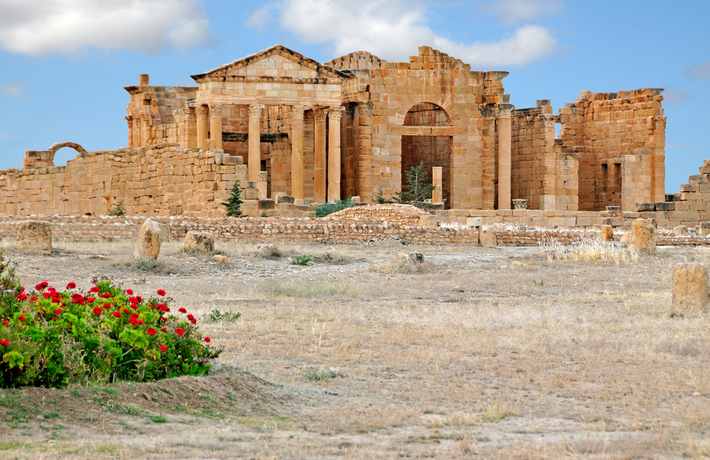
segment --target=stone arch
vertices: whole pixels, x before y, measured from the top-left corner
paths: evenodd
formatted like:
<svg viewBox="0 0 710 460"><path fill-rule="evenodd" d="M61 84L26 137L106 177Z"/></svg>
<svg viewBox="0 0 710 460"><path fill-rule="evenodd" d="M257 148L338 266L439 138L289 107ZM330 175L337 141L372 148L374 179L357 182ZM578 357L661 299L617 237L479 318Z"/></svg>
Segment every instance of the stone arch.
<svg viewBox="0 0 710 460"><path fill-rule="evenodd" d="M451 190L453 137L449 135L433 135L431 130L412 130L401 138L401 167L402 187L406 186L406 172L423 162L425 170L430 181L433 176L432 167L442 167L442 194L446 208L451 208ZM448 113L439 105L428 102L420 102L412 106L405 115L403 125L414 127L424 127L428 126L437 127L451 126L452 120Z"/></svg>
<svg viewBox="0 0 710 460"><path fill-rule="evenodd" d="M436 104L428 102L422 102L412 106L407 112L404 119L404 126L451 126L451 118L444 108Z"/></svg>
<svg viewBox="0 0 710 460"><path fill-rule="evenodd" d="M76 143L70 142L65 142L63 143L55 143L50 146L48 150L53 155L60 149L66 147L72 148L78 152L83 153L87 151L80 145Z"/></svg>

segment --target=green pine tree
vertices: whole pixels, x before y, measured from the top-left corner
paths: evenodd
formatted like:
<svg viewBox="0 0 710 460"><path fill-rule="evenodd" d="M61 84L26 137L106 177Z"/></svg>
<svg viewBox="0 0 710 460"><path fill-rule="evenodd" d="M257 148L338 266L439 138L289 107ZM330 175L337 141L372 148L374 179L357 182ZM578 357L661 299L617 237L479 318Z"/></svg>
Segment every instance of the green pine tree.
<svg viewBox="0 0 710 460"><path fill-rule="evenodd" d="M222 205L226 207L226 215L229 217L242 217L241 206L243 203L241 196L240 182L238 179L234 184L230 193L230 196L226 202L222 202Z"/></svg>
<svg viewBox="0 0 710 460"><path fill-rule="evenodd" d="M429 180L428 175L424 168L423 160L419 165L414 166L405 172L405 183L402 188L401 192L397 193L396 198L400 203L413 202L419 202L431 197L432 191L436 188Z"/></svg>

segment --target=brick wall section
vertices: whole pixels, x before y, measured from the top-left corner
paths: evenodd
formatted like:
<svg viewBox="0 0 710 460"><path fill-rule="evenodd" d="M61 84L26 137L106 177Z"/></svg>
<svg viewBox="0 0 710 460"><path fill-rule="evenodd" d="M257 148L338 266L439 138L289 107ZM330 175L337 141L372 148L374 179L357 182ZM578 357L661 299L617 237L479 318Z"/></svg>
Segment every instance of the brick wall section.
<svg viewBox="0 0 710 460"><path fill-rule="evenodd" d="M154 217L156 221L169 227L172 239L182 239L188 231L203 231L211 234L221 241L312 243L334 243L338 244L359 243L390 237L396 237L409 242L429 244L451 244L478 245L478 229L470 228L413 227L409 226L398 227L376 219L367 220L295 218L196 218ZM51 223L54 238L68 240L93 241L109 239L134 240L146 217L108 217L35 216L31 218ZM600 237L599 230L537 229L530 228L504 229L494 229L500 246L536 246L543 242L558 242L565 245ZM710 238L703 236L676 236L670 233L660 231L657 236L657 245L691 246L710 245ZM0 216L0 238L14 238L17 223L27 219L16 216Z"/></svg>
<svg viewBox="0 0 710 460"><path fill-rule="evenodd" d="M661 90L649 88L615 93L594 93L586 91L573 103L568 104L559 111L561 126L560 137L562 141L561 151L579 153L579 196L580 210L603 210L606 205L624 206L624 211L632 211L628 203L664 201L665 157L665 119L663 115ZM622 172L624 164L623 157L628 155L650 155L649 159L641 158L633 163L633 172ZM624 190L621 190L620 174L624 176ZM627 197L622 199L624 193Z"/></svg>
<svg viewBox="0 0 710 460"><path fill-rule="evenodd" d="M48 213L64 215L106 214L122 199L127 214L178 215L210 217L224 216L224 208L220 203L225 201L235 181L239 180L246 186L246 167L239 164L239 158L223 154L221 150L184 149L175 144L163 144L145 148L102 151L81 153L75 158L68 161L66 166L34 169L11 169L0 172L0 214L27 215Z"/></svg>

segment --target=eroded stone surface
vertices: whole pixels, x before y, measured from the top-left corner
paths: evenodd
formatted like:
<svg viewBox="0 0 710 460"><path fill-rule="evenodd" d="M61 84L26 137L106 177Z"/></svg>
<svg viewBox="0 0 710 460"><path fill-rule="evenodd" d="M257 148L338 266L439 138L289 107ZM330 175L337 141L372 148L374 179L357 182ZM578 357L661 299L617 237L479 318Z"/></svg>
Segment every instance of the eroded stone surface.
<svg viewBox="0 0 710 460"><path fill-rule="evenodd" d="M16 245L17 249L27 252L42 253L50 253L52 250L52 236L51 225L47 222L31 220L22 221L17 224L15 238L16 236Z"/></svg>
<svg viewBox="0 0 710 460"><path fill-rule="evenodd" d="M134 252L134 257L136 260L140 260L152 258L157 260L160 252L161 240L161 231L158 223L150 219L149 219L144 222L139 231Z"/></svg>
<svg viewBox="0 0 710 460"><path fill-rule="evenodd" d="M708 283L708 274L706 269L701 263L689 263L687 264L678 264L674 267L672 277L672 297L673 307L675 311L683 314L694 314L707 311L708 304L710 303L710 289Z"/></svg>

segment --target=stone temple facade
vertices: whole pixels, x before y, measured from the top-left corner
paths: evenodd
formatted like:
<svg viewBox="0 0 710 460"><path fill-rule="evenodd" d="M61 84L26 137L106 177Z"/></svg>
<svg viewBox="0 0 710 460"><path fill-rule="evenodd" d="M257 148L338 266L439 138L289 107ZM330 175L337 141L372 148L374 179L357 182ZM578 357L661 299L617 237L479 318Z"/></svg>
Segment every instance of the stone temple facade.
<svg viewBox="0 0 710 460"><path fill-rule="evenodd" d="M53 167L54 150L26 152L25 169L0 172L0 214L25 214L47 212L62 214L102 213L121 200L129 214L223 216L221 205L235 180L240 180L248 199L281 201L280 196L291 196L296 206L355 197L368 204L378 195L392 196L401 190L407 169L422 162L437 187L432 198L448 209L509 210L514 200L527 200L527 209L547 211L600 211L611 205L631 212L637 203L664 202L664 160L665 126L660 89L643 89L613 93L586 93L554 114L549 100L539 100L536 108L514 109L502 85L508 71L474 71L462 61L425 46L406 62L388 62L366 52L355 52L322 64L279 45L195 76L196 87L152 86L147 75L140 75L139 84L125 88L131 97L127 107L128 147L112 151L82 152L62 168Z"/></svg>

